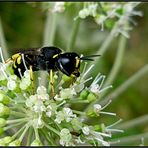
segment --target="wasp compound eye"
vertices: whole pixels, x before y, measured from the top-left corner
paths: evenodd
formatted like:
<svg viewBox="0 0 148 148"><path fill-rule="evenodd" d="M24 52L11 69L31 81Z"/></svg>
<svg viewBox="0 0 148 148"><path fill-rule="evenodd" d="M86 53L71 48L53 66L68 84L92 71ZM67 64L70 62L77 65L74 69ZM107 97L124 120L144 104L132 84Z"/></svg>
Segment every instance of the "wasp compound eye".
<svg viewBox="0 0 148 148"><path fill-rule="evenodd" d="M75 53L63 53L65 54L61 54L58 60L57 65L58 69L62 72L68 76L71 76L72 74L77 77L80 75L78 71L80 64L77 64L77 59L76 61L77 57L76 59L77 56L79 59L79 55ZM77 67L75 66L78 65Z"/></svg>

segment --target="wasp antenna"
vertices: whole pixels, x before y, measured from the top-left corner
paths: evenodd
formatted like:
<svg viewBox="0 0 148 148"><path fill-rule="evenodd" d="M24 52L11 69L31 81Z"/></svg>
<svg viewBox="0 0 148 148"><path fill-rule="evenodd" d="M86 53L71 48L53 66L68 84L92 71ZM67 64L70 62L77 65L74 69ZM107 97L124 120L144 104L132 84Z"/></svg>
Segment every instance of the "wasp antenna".
<svg viewBox="0 0 148 148"><path fill-rule="evenodd" d="M95 60L91 58L97 57L102 55L87 55L89 56L84 56L79 59L84 60L88 60L92 61Z"/></svg>

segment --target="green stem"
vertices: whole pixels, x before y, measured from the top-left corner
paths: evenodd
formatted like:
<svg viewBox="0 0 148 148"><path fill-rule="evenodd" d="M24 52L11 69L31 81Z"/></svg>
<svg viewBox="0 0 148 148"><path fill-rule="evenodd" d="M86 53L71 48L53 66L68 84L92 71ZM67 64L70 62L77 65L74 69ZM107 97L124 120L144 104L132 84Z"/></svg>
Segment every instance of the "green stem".
<svg viewBox="0 0 148 148"><path fill-rule="evenodd" d="M132 127L140 125L146 123L148 123L148 115L144 115L144 116L139 117L135 119L122 123L119 124L115 127L117 128L124 129L128 129Z"/></svg>
<svg viewBox="0 0 148 148"><path fill-rule="evenodd" d="M0 45L2 48L4 55L4 56L7 60L9 57L9 53L8 53L5 39L2 25L1 18L0 19Z"/></svg>
<svg viewBox="0 0 148 148"><path fill-rule="evenodd" d="M59 136L60 136L60 132L55 129L54 128L50 126L45 123L44 123L46 127L47 128L51 131L58 135Z"/></svg>
<svg viewBox="0 0 148 148"><path fill-rule="evenodd" d="M89 103L89 101L87 100L80 100L74 99L76 100L69 100L68 103Z"/></svg>
<svg viewBox="0 0 148 148"><path fill-rule="evenodd" d="M104 86L108 86L108 85L112 84L112 83L115 79L116 78L118 73L121 66L122 61L126 45L127 38L121 35L118 46L116 57L114 63L114 64L107 79L105 82Z"/></svg>
<svg viewBox="0 0 148 148"><path fill-rule="evenodd" d="M14 140L20 132L25 128L26 124L22 127L20 128L22 129L20 129L12 136Z"/></svg>
<svg viewBox="0 0 148 148"><path fill-rule="evenodd" d="M27 116L25 114L15 111L11 111L10 114L16 116L23 117Z"/></svg>
<svg viewBox="0 0 148 148"><path fill-rule="evenodd" d="M144 66L133 75L131 77L118 87L111 93L105 97L106 98L99 103L102 104L106 104L106 102L108 102L110 100L114 100L121 94L126 90L127 90L129 86L130 86L135 82L142 77L147 73L148 73L148 64L147 64ZM97 100L96 102L98 102Z"/></svg>
<svg viewBox="0 0 148 148"><path fill-rule="evenodd" d="M23 121L15 124L9 125L11 126L4 127L4 131L8 130L9 129L13 128L20 125L24 122L26 121Z"/></svg>
<svg viewBox="0 0 148 148"><path fill-rule="evenodd" d="M52 13L48 11L47 10L47 15L45 23L43 41L43 46L53 46L54 44L55 35L56 31L56 25L57 13ZM47 76L47 74L42 72L39 72L39 77L41 77L42 83L44 85L46 84Z"/></svg>
<svg viewBox="0 0 148 148"><path fill-rule="evenodd" d="M39 136L38 129L34 127L34 130L36 139L39 139L40 140Z"/></svg>
<svg viewBox="0 0 148 148"><path fill-rule="evenodd" d="M45 29L44 30L43 45L46 46L50 46L54 44L54 41L56 29L56 23L57 13L53 13L47 12L47 15L45 23L45 28L44 26Z"/></svg>
<svg viewBox="0 0 148 148"><path fill-rule="evenodd" d="M31 127L30 126L28 135L27 140L27 144L25 145L29 146L30 145L33 133L33 128Z"/></svg>
<svg viewBox="0 0 148 148"><path fill-rule="evenodd" d="M115 34L117 29L117 25L115 25L108 36L107 37L102 44L100 48L95 54L98 55L96 54L100 55L103 55L107 50L111 43L115 37ZM97 65L96 64L99 62L100 58L99 58L97 59L93 62L93 64ZM91 65L89 64L86 66L88 67ZM90 63L92 64L92 62Z"/></svg>
<svg viewBox="0 0 148 148"><path fill-rule="evenodd" d="M73 111L73 113L81 115L84 115L85 117L86 113L84 112L79 111L75 110L71 110Z"/></svg>
<svg viewBox="0 0 148 148"><path fill-rule="evenodd" d="M49 134L45 132L47 131L44 131L42 128L41 131L48 143L49 141L49 145L50 143L51 145L54 146L56 145L53 139L48 137L50 136L46 134Z"/></svg>
<svg viewBox="0 0 148 148"><path fill-rule="evenodd" d="M22 141L29 127L29 124L26 124L26 127L23 132L19 139L21 141Z"/></svg>
<svg viewBox="0 0 148 148"><path fill-rule="evenodd" d="M148 133L141 133L143 134L134 135L121 138L111 140L111 142L115 141L119 141L117 140L121 141L118 143L113 144L115 145L120 145L121 147L121 144L129 143L132 142L133 144L134 141L141 140L141 138L148 138Z"/></svg>
<svg viewBox="0 0 148 148"><path fill-rule="evenodd" d="M23 121L22 122L29 120L27 119L29 118L19 118L21 119L8 120L6 122L7 124L11 124L15 123Z"/></svg>
<svg viewBox="0 0 148 148"><path fill-rule="evenodd" d="M67 46L67 51L73 50L74 48L75 43L77 38L78 33L80 24L80 20L78 17L74 22L71 35L70 40Z"/></svg>

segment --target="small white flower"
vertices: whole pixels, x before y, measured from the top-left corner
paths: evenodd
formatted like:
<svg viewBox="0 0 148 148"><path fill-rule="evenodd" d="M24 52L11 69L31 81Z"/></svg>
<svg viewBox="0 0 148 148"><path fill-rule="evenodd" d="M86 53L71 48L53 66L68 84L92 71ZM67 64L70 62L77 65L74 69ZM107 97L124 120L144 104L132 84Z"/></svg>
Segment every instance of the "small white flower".
<svg viewBox="0 0 148 148"><path fill-rule="evenodd" d="M35 95L31 95L26 101L26 106L28 107L32 107L35 103L37 99L37 96Z"/></svg>
<svg viewBox="0 0 148 148"><path fill-rule="evenodd" d="M89 135L90 131L89 127L87 126L86 126L82 128L82 132L86 135Z"/></svg>
<svg viewBox="0 0 148 148"><path fill-rule="evenodd" d="M76 117L75 113L74 115L71 109L69 108L65 108L67 107L63 108L63 110L56 113L57 114L56 117L55 122L59 123L60 125L61 121L65 120L66 122L70 122L72 119Z"/></svg>
<svg viewBox="0 0 148 148"><path fill-rule="evenodd" d="M60 95L55 95L54 99L57 101L62 101L64 99L59 96Z"/></svg>
<svg viewBox="0 0 148 148"><path fill-rule="evenodd" d="M27 69L24 73L24 77L27 78L31 79L30 78L30 71L28 70Z"/></svg>
<svg viewBox="0 0 148 148"><path fill-rule="evenodd" d="M55 122L56 122L60 124L64 119L64 115L62 111L58 111L60 112L57 112Z"/></svg>
<svg viewBox="0 0 148 148"><path fill-rule="evenodd" d="M66 3L64 2L55 2L55 3L54 7L53 12L63 12L65 9L64 4Z"/></svg>
<svg viewBox="0 0 148 148"><path fill-rule="evenodd" d="M70 122L72 119L73 118L77 117L75 116L77 115L73 114L72 110L69 108L65 108L67 107L63 108L63 111L66 122Z"/></svg>
<svg viewBox="0 0 148 148"><path fill-rule="evenodd" d="M0 69L0 81L2 81L6 79L6 78L2 71Z"/></svg>
<svg viewBox="0 0 148 148"><path fill-rule="evenodd" d="M100 104L94 104L94 111L95 113L99 113L100 112L102 107L101 106Z"/></svg>
<svg viewBox="0 0 148 148"><path fill-rule="evenodd" d="M51 103L51 104L47 106L46 111L46 115L49 117L51 117L51 115L56 113L57 107L58 106L54 103Z"/></svg>
<svg viewBox="0 0 148 148"><path fill-rule="evenodd" d="M99 94L99 84L92 84L90 88L90 91L97 94L98 92Z"/></svg>
<svg viewBox="0 0 148 148"><path fill-rule="evenodd" d="M88 15L89 17L89 10L85 8L79 11L79 17L83 19L87 17Z"/></svg>
<svg viewBox="0 0 148 148"><path fill-rule="evenodd" d="M98 6L98 4L92 4L88 6L89 14L94 17L95 17L97 13L96 10Z"/></svg>
<svg viewBox="0 0 148 148"><path fill-rule="evenodd" d="M86 141L82 141L80 137L80 136L76 139L75 140L78 144L81 143L79 144L84 144L85 142Z"/></svg>
<svg viewBox="0 0 148 148"><path fill-rule="evenodd" d="M10 76L9 76L7 84L7 88L10 90L14 90L15 89L17 85L16 82L17 76L16 75L12 75Z"/></svg>
<svg viewBox="0 0 148 148"><path fill-rule="evenodd" d="M60 144L63 146L68 146L75 145L71 142L72 140L72 136L70 132L67 128L63 128L60 133Z"/></svg>
<svg viewBox="0 0 148 148"><path fill-rule="evenodd" d="M75 95L76 95L75 89L73 88L65 88L67 89L62 89L60 92L60 98L66 99L70 99Z"/></svg>
<svg viewBox="0 0 148 148"><path fill-rule="evenodd" d="M43 94L47 94L47 89L43 86L39 86L37 89L37 94L42 95Z"/></svg>
<svg viewBox="0 0 148 148"><path fill-rule="evenodd" d="M46 111L46 107L44 106L43 102L38 100L33 107L33 110L36 112L45 112Z"/></svg>
<svg viewBox="0 0 148 148"><path fill-rule="evenodd" d="M28 78L22 78L21 82L20 83L20 87L22 90L26 90L30 85L31 84L31 80Z"/></svg>

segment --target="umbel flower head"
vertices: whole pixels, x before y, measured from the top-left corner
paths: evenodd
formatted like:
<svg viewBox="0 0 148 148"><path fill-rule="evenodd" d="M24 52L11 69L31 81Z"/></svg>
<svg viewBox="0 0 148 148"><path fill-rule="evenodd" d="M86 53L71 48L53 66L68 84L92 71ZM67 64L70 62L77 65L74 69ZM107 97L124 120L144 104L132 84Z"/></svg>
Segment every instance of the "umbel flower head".
<svg viewBox="0 0 148 148"><path fill-rule="evenodd" d="M0 65L0 137L1 135L0 144L2 146L15 146L28 145L32 146L51 145L73 146L80 145L110 146L110 142L105 139L112 137L112 132L122 132L121 130L113 129L112 126L116 124L106 126L102 123L98 123L97 125L88 125L82 117L90 118L95 117L99 120L98 116L105 114L114 116L116 114L103 111L110 103L109 101L104 107L99 104L94 104L91 109L87 112L80 111L73 108L73 104L88 103L88 104L94 101L99 98L100 94L107 89L111 87L102 88L105 77L104 75L98 74L95 79L92 81L92 77L86 78L94 66L94 65L86 69L87 62L80 76L76 81L72 81L72 79L64 75L60 77L55 74L54 78L55 84L55 92L56 94L54 98L51 96L50 89L50 83L48 87L39 84L36 88L35 92L33 94L32 85L30 78L29 70L27 70L20 80L13 72L11 65L6 63L3 61ZM88 87L85 83L89 81L93 82ZM41 81L41 78L38 79Z"/></svg>

